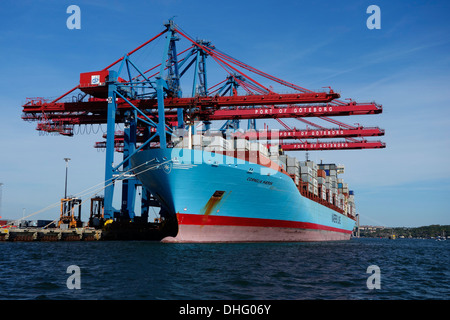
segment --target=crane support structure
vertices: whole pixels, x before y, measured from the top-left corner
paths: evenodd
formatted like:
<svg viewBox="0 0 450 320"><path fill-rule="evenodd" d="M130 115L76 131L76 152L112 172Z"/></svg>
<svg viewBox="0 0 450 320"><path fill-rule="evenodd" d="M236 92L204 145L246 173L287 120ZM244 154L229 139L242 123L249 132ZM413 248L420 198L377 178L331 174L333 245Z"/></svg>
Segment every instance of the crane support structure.
<svg viewBox="0 0 450 320"><path fill-rule="evenodd" d="M280 148L285 151L294 151L301 150L305 151L324 150L339 150L362 149L372 149L385 148L385 143L378 141L330 141L326 142L310 142L300 143L280 144Z"/></svg>
<svg viewBox="0 0 450 320"><path fill-rule="evenodd" d="M244 133L237 132L232 136L240 138L241 137L250 140L256 140L260 139L264 140L279 139L307 139L330 138L355 137L361 137L380 136L384 135L384 130L377 127L371 127L369 128L361 127L355 128L337 128L307 129L303 130L294 128L289 130L272 130L248 131Z"/></svg>
<svg viewBox="0 0 450 320"><path fill-rule="evenodd" d="M218 129L223 132L231 130L240 138L239 124L240 120L248 120L247 132L242 133L246 139L265 139L269 145L274 133L282 150L334 150L380 148L386 147L383 142L364 140L360 137L380 136L385 134L383 129L348 125L328 117L382 114L382 106L374 102L366 103L339 100L342 96L331 88L313 91L261 71L225 53L206 40L195 40L170 19L164 30L110 64L95 71L81 73L76 86L54 99L28 98L22 108L22 120L37 122L37 131L72 136L83 126L106 125L105 141L96 143L95 148L105 148L104 218L134 221L136 190L140 183L133 175L129 160L136 153L149 148L166 148L171 146L171 139L176 129L188 128L190 132L195 132L199 121L203 122L207 131L216 121L227 121ZM258 119L274 119L284 126L284 130L255 130ZM135 57L136 52L150 45L153 53L160 44L161 54L146 55L149 62L142 58L138 67ZM148 217L148 205L154 197L142 186L141 217ZM304 129L290 128L279 119L296 118L311 126ZM122 199L120 208L113 208L114 188L118 180L122 182ZM330 122L339 127L328 129L305 119L313 117ZM319 142L321 138L346 138L343 142ZM115 163L115 155L118 151L122 153L121 163ZM283 143L288 139L295 139L301 142ZM124 130L117 131L116 125L122 125ZM162 42L153 41L159 38L166 38ZM216 80L211 86L211 78Z"/></svg>

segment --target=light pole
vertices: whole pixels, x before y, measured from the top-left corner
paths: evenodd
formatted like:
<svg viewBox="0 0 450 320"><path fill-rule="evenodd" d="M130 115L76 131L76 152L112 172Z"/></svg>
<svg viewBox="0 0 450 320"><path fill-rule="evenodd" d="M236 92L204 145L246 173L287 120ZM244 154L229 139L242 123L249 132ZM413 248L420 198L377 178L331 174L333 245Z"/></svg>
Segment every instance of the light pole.
<svg viewBox="0 0 450 320"><path fill-rule="evenodd" d="M69 160L72 160L69 158L64 158L64 159L66 163L66 167L65 182L65 190L64 199L67 199L67 184L68 168L68 164Z"/></svg>
<svg viewBox="0 0 450 320"><path fill-rule="evenodd" d="M2 188L4 184L2 183L0 183L0 220L1 218L1 213L2 199Z"/></svg>

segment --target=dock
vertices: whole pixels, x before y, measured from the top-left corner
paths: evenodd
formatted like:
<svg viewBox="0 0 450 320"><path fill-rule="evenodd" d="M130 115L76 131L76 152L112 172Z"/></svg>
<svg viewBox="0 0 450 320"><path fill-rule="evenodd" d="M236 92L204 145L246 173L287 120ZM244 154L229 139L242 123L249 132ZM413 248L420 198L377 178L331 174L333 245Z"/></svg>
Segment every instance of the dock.
<svg viewBox="0 0 450 320"><path fill-rule="evenodd" d="M97 241L102 239L102 230L99 230L87 228L79 228L67 229L53 228L49 229L35 228L3 228L0 232L0 241L25 241L29 242L38 241Z"/></svg>

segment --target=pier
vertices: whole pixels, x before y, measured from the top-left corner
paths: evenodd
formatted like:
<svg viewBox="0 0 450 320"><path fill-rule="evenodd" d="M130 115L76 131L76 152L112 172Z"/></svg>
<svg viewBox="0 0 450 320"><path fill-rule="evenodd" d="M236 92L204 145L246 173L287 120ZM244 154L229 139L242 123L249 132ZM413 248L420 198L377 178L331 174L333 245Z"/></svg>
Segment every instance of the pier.
<svg viewBox="0 0 450 320"><path fill-rule="evenodd" d="M0 232L0 241L26 241L30 242L35 241L94 241L102 239L102 230L98 230L86 228L63 229L57 228L46 229L38 228L17 228L13 227L11 228L3 228Z"/></svg>

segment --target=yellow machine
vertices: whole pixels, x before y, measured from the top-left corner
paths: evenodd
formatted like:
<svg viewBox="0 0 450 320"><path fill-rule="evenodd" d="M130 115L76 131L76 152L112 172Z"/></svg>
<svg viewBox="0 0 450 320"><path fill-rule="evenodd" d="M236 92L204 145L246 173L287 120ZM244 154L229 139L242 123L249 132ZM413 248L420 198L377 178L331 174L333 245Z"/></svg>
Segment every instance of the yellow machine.
<svg viewBox="0 0 450 320"><path fill-rule="evenodd" d="M81 206L82 200L77 198L62 198L61 201L61 212L60 219L58 223L58 227L64 224L68 225L68 228L77 228L82 227L81 214ZM75 214L78 208L78 215Z"/></svg>

